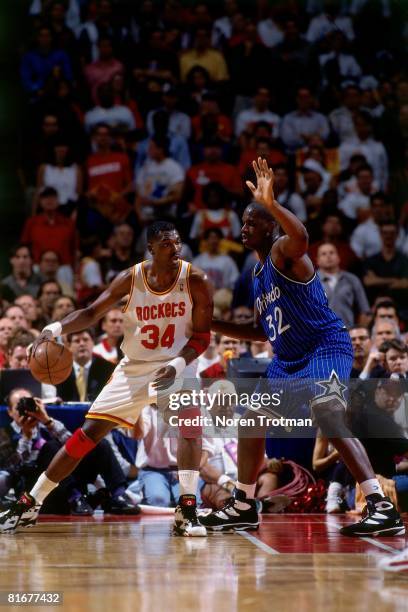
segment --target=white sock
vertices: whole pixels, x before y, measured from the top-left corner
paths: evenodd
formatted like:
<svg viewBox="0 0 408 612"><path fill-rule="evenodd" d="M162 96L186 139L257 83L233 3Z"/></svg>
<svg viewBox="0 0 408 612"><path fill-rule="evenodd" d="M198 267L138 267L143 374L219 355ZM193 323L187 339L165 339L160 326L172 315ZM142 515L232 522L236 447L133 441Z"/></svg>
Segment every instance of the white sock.
<svg viewBox="0 0 408 612"><path fill-rule="evenodd" d="M256 483L252 484L244 484L237 481L236 484L236 489L243 491L246 495L246 499L254 499L255 495ZM238 501L240 500L235 500L234 507L240 510L247 510L252 506L244 502Z"/></svg>
<svg viewBox="0 0 408 612"><path fill-rule="evenodd" d="M378 494L384 497L384 493L379 482L377 478L373 478L365 481L361 483L360 484L361 489L365 497L372 494Z"/></svg>
<svg viewBox="0 0 408 612"><path fill-rule="evenodd" d="M47 478L45 471L39 477L37 481L34 486L30 492L30 494L35 500L38 504L42 504L45 499L49 494L53 490L57 487L59 483L56 483Z"/></svg>
<svg viewBox="0 0 408 612"><path fill-rule="evenodd" d="M343 488L341 484L337 482L330 482L327 492L327 499L331 499L338 498Z"/></svg>
<svg viewBox="0 0 408 612"><path fill-rule="evenodd" d="M180 495L190 494L195 495L197 494L197 490L199 475L199 471L191 470L178 470L179 481L180 491Z"/></svg>

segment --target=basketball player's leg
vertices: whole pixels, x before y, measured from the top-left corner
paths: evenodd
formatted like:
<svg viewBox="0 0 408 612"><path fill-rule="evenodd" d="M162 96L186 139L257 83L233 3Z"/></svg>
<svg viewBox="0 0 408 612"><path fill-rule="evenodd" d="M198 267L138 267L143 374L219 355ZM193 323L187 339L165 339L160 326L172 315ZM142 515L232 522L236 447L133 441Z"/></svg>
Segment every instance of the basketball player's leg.
<svg viewBox="0 0 408 612"><path fill-rule="evenodd" d="M389 499L385 497L365 449L361 442L354 437L346 422L346 386L351 368L352 357L349 351L342 351L341 346L336 349L332 346L318 351L311 363L311 371L313 376L312 387L316 382L315 395L311 403L314 420L324 435L338 451L345 464L361 488L366 499L368 514L362 521L356 524L343 527L340 532L344 535L402 535L405 531L401 518ZM317 387L324 388L324 392L319 394Z"/></svg>

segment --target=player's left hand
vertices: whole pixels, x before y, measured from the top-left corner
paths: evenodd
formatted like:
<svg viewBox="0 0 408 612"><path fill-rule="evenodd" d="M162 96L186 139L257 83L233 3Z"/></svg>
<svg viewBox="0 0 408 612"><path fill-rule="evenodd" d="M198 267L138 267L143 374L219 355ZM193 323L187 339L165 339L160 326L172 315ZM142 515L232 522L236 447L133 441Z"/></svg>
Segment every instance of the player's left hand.
<svg viewBox="0 0 408 612"><path fill-rule="evenodd" d="M155 378L152 383L152 388L156 390L163 390L167 389L173 385L175 380L176 374L176 369L172 366L166 366L161 368L155 372Z"/></svg>

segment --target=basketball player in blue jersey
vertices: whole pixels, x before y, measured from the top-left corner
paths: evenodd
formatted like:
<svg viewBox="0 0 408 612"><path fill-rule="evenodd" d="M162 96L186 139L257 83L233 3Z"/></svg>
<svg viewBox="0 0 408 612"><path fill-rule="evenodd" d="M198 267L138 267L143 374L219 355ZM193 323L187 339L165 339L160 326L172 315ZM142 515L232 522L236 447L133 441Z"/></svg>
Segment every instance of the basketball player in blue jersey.
<svg viewBox="0 0 408 612"><path fill-rule="evenodd" d="M295 215L275 201L273 190L273 173L265 161L260 158L253 163L258 185L247 182L256 203L248 205L243 216L242 238L244 246L257 252L260 261L255 268L253 277L256 318L255 323L242 325L221 321L213 322L212 329L228 336L243 340L270 340L275 354L266 374L271 392L290 384L302 385L303 400L309 401L314 421L336 449L361 488L366 498L367 508L360 522L343 527L339 532L351 536L377 535L391 536L405 534L404 524L389 498L385 497L362 444L348 430L345 419L346 399L344 394L351 370L353 358L351 341L343 323L329 307L326 295L307 253L309 237L304 226ZM234 495L222 509L200 518L201 523L211 530L258 529L259 521L254 498L257 477L263 461L265 449L265 429L260 428L262 437L240 437L238 449L238 478ZM275 417L280 407L273 407ZM278 225L283 235L278 236Z"/></svg>

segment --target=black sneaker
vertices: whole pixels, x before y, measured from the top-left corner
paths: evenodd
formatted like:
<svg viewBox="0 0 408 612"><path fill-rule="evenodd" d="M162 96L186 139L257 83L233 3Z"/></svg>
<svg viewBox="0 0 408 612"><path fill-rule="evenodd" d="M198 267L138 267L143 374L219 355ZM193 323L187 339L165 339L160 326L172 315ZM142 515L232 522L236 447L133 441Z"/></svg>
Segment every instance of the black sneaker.
<svg viewBox="0 0 408 612"><path fill-rule="evenodd" d="M107 503L101 505L105 514L124 515L138 515L141 511L139 506L130 501L126 494L113 496Z"/></svg>
<svg viewBox="0 0 408 612"><path fill-rule="evenodd" d="M384 497L377 501L367 500L367 505L363 511L363 516L360 522L345 526L340 529L340 534L348 536L401 536L405 534L405 526L398 512L388 497Z"/></svg>
<svg viewBox="0 0 408 612"><path fill-rule="evenodd" d="M173 527L173 534L178 536L191 537L204 537L208 534L205 528L199 521L197 514L196 496L186 494L180 496L178 503L175 509L175 513Z"/></svg>
<svg viewBox="0 0 408 612"><path fill-rule="evenodd" d="M88 502L86 495L81 495L81 496L73 500L69 503L71 515L78 516L91 516L94 514L94 510Z"/></svg>
<svg viewBox="0 0 408 612"><path fill-rule="evenodd" d="M40 504L37 504L35 499L29 493L23 493L20 497L9 509L1 513L0 514L0 533L12 533L21 528L28 528L35 525L40 509Z"/></svg>
<svg viewBox="0 0 408 612"><path fill-rule="evenodd" d="M247 499L245 494L242 490L235 489L233 497L229 498L221 509L214 511L207 515L200 515L199 520L208 530L215 531L242 530L258 530L259 526L259 518L255 499ZM236 500L245 504L249 507L242 510L236 507Z"/></svg>

